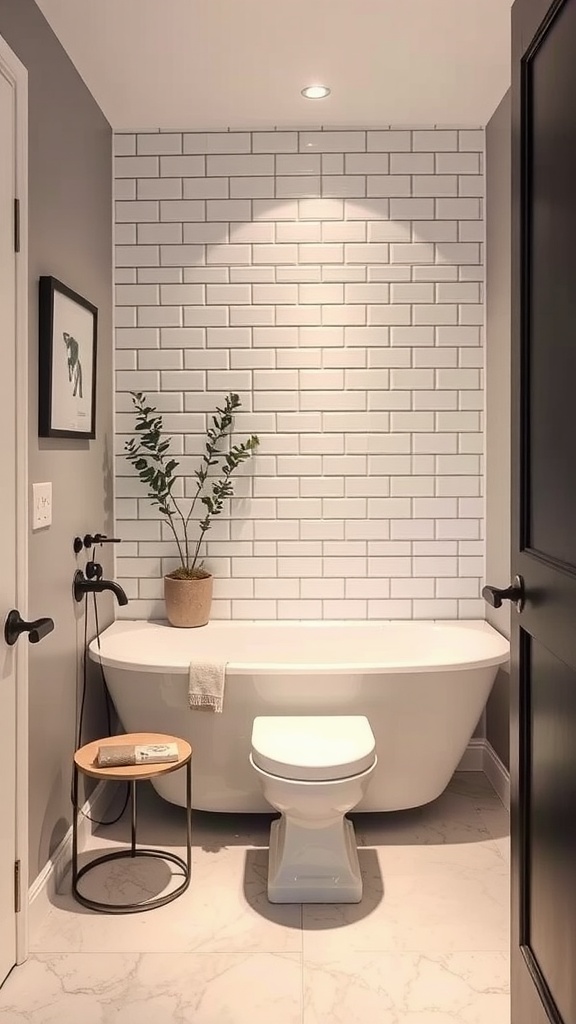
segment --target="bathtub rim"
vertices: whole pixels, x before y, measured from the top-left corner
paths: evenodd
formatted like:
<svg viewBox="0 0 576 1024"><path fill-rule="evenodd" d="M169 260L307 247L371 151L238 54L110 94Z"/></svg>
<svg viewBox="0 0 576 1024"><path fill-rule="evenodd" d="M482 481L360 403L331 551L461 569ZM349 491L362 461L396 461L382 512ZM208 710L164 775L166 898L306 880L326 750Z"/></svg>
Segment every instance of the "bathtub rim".
<svg viewBox="0 0 576 1024"><path fill-rule="evenodd" d="M226 661L227 676L273 675L278 676L313 674L321 676L411 674L465 671L492 667L506 664L509 660L510 647L508 639L485 620L375 620L211 620L218 626L230 625L262 628L285 627L313 628L328 627L366 628L380 625L399 626L433 626L484 633L500 642L501 652L468 660L428 662L341 662L264 662ZM108 633L115 635L134 623L141 627L158 626L173 629L166 620L139 620L117 619L89 643L89 658L103 667L132 672L181 676L189 675L189 665L176 662L158 664L107 655L97 644ZM127 628L126 632L138 632L138 628Z"/></svg>

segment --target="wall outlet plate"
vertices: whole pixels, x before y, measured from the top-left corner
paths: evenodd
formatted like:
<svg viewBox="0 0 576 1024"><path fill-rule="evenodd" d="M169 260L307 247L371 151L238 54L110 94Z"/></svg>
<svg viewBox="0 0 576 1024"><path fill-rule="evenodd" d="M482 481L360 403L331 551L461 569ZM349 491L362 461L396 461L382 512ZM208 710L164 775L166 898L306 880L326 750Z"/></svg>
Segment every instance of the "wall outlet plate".
<svg viewBox="0 0 576 1024"><path fill-rule="evenodd" d="M52 482L33 483L32 518L32 529L36 530L51 526L52 521Z"/></svg>

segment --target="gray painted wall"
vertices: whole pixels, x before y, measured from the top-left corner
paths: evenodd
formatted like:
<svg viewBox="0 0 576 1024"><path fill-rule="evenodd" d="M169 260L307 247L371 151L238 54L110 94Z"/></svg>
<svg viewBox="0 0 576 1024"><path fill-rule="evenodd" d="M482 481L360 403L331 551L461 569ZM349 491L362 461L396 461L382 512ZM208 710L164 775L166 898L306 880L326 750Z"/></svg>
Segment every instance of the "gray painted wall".
<svg viewBox="0 0 576 1024"><path fill-rule="evenodd" d="M511 107L509 91L494 113L486 129L486 262L487 272L486 317L487 330L486 341L486 578L492 585L507 586L510 580L510 434L511 264ZM487 707L486 718L487 737L505 765L509 766L509 677L507 672L500 671ZM507 602L500 610L488 608L487 619L503 634L510 636L510 606Z"/></svg>
<svg viewBox="0 0 576 1024"><path fill-rule="evenodd" d="M30 836L29 859L31 880L38 874L70 825L70 771L84 634L84 613L71 597L71 580L78 561L71 550L74 535L98 530L111 534L113 518L112 429L112 137L111 128L33 0L2 0L0 7L0 33L29 71L29 218L30 323L29 436L30 482L53 481L53 526L30 536L29 611L32 616L48 614L54 618L56 631L30 653ZM41 439L37 437L37 281L41 274L54 275L99 307L97 438L94 442ZM93 738L102 727L102 693L97 680L93 678L88 701L86 739ZM112 618L112 604L107 600L101 602L101 622L106 625ZM105 573L112 571L112 553L103 549ZM95 631L90 617L89 635Z"/></svg>

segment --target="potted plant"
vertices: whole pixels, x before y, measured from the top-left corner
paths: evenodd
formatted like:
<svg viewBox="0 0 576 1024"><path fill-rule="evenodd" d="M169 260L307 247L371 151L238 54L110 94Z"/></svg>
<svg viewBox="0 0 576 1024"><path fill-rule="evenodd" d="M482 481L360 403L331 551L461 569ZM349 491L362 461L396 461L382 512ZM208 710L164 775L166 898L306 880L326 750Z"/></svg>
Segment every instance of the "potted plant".
<svg viewBox="0 0 576 1024"><path fill-rule="evenodd" d="M181 565L164 576L164 589L167 618L173 626L186 627L205 625L209 619L212 598L213 576L202 566L201 547L215 517L222 513L225 503L234 493L232 477L237 468L251 456L259 444L258 436L252 435L240 444L231 444L230 435L234 413L241 407L238 394L231 393L226 396L223 408L217 406L206 434L204 451L200 458L200 465L195 471L196 487L189 509L185 510L173 493L179 462L170 455L170 440L163 432L163 418L141 392L131 392L136 415L136 435L125 443L126 457L134 466L142 483L147 487L149 498L171 530L178 550ZM204 507L203 518L193 517L199 500Z"/></svg>

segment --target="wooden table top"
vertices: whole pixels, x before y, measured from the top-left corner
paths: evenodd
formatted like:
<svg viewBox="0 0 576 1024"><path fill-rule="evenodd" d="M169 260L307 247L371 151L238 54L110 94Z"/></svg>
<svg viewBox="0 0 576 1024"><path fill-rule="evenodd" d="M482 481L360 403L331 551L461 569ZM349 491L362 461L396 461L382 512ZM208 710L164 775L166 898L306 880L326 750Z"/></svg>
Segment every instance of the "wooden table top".
<svg viewBox="0 0 576 1024"><path fill-rule="evenodd" d="M192 748L188 742L179 737L165 734L139 732L108 737L96 740L84 745L75 752L74 757L75 764L82 773L93 778L123 781L149 779L178 770L186 764L192 755ZM156 744L177 743L179 755L178 761L150 764L107 767L97 767L98 749L103 746Z"/></svg>

